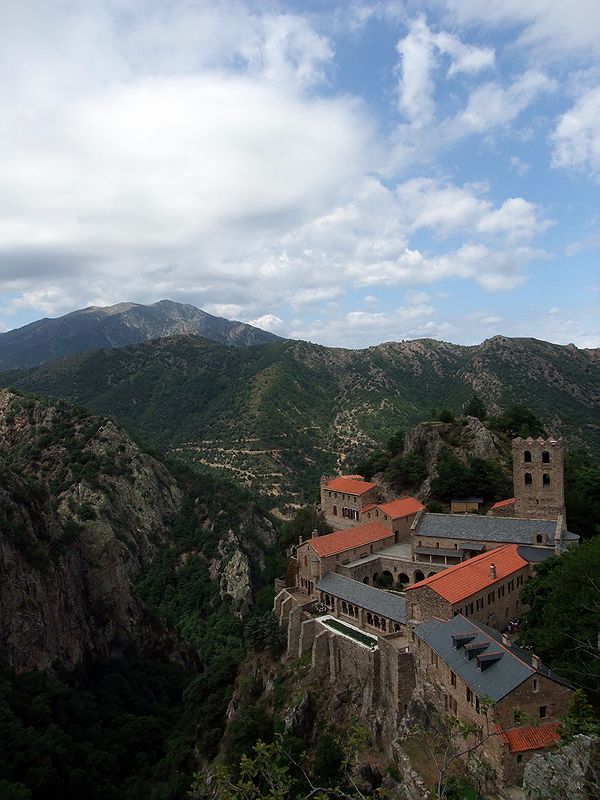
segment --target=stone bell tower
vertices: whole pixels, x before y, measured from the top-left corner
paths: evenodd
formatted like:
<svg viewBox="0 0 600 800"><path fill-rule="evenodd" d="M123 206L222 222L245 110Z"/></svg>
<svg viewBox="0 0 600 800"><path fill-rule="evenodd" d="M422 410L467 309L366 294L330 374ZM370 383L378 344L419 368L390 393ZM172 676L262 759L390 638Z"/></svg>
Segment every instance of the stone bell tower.
<svg viewBox="0 0 600 800"><path fill-rule="evenodd" d="M562 515L562 524L566 527L564 491L564 441L560 439L535 439L531 438L523 439L519 437L512 441L514 494L515 498L515 517L542 519L557 519L558 515Z"/></svg>

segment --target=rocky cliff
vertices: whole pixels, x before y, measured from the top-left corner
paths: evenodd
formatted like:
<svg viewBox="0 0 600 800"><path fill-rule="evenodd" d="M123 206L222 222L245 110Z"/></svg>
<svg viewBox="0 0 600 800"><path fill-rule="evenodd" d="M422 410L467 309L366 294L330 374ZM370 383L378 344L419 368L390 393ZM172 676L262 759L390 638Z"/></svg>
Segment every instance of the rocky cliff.
<svg viewBox="0 0 600 800"><path fill-rule="evenodd" d="M230 506L227 487L214 482L203 495L201 479L192 487L135 444L113 421L98 418L65 403L45 402L0 390L0 655L18 671L57 666L71 668L84 659L101 659L128 653L161 653L180 658L188 658L173 630L148 611L133 585L161 559L171 558L173 583L185 572L184 565L198 561L205 567L202 591L216 591L223 602L223 613L241 616L252 602L253 588L276 538L273 526L244 497L238 498L235 512ZM162 575L148 602L160 612L166 578ZM187 538L176 541L176 527L185 528ZM171 623L180 628L178 612L171 608Z"/></svg>

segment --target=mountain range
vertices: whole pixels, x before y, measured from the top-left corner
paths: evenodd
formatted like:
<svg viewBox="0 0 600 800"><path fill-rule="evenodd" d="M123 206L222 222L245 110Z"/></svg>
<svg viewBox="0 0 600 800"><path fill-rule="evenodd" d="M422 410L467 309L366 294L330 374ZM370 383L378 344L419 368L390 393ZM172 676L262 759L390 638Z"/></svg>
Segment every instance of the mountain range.
<svg viewBox="0 0 600 800"><path fill-rule="evenodd" d="M278 340L276 335L250 325L214 316L191 305L162 300L151 305L147 305L125 302L106 307L91 306L54 319L45 318L22 327L0 334L0 370L32 366L67 355L99 348L120 347L167 336L190 334L204 337L225 345L250 346Z"/></svg>
<svg viewBox="0 0 600 800"><path fill-rule="evenodd" d="M0 375L0 384L39 394L65 398L104 415L110 415L143 440L198 467L215 469L258 493L272 496L274 506L312 499L321 474L351 469L357 460L383 446L398 430L406 430L443 408L460 413L474 391L484 399L490 413L496 414L514 404L526 405L543 419L550 434L565 435L570 445L583 444L598 455L600 446L597 412L600 402L600 351L553 344L533 339L514 339L498 336L475 346L462 346L431 340L389 343L361 350L346 350L290 340L277 340L255 348L228 347L194 336L177 336L116 349L103 349L71 356L27 370L17 370Z"/></svg>

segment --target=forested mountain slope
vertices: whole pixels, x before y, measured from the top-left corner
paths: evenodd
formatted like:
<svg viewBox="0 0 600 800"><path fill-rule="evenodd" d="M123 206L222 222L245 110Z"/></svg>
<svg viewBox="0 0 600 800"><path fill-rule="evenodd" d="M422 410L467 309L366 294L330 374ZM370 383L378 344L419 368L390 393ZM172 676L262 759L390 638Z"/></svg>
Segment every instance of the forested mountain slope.
<svg viewBox="0 0 600 800"><path fill-rule="evenodd" d="M527 405L546 421L550 434L564 433L572 444L583 442L599 453L600 445L597 411L600 400L599 353L528 339L494 338L469 348L431 340L390 343L358 351L328 348L299 341L281 341L255 348L228 348L197 337L174 337L114 350L100 350L63 359L26 371L16 371L0 376L1 384L75 401L99 413L115 416L123 425L152 444L196 464L217 467L242 484L277 497L294 499L313 492L321 473L345 468L350 462L378 447L400 429L407 429L441 406L459 412L475 389L494 413L517 402Z"/></svg>
<svg viewBox="0 0 600 800"><path fill-rule="evenodd" d="M0 369L28 367L64 356L103 347L119 347L168 336L189 334L202 336L225 345L250 346L278 340L276 335L247 324L214 316L191 305L162 300L151 305L124 303L106 307L90 307L78 310L58 318L46 318L16 329L0 334Z"/></svg>
<svg viewBox="0 0 600 800"><path fill-rule="evenodd" d="M96 417L63 401L42 401L0 390L0 705L1 709L0 796L13 799L51 800L66 797L87 797L100 800L143 797L161 799L185 797L197 755L212 758L219 743L237 669L245 653L243 626L257 590L271 582L282 566L276 562L276 530L253 499L238 488L209 476L196 476L180 464L165 465L142 449L114 421Z"/></svg>

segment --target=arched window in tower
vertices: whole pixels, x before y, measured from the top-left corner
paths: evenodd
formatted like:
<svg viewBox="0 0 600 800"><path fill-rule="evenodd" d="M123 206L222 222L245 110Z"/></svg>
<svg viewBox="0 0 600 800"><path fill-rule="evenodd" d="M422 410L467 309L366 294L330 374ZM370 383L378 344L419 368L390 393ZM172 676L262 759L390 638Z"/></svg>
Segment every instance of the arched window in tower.
<svg viewBox="0 0 600 800"><path fill-rule="evenodd" d="M524 452L524 462L529 463L532 461L531 452L527 450L525 451Z"/></svg>
<svg viewBox="0 0 600 800"><path fill-rule="evenodd" d="M550 453L547 451L543 451L542 454L542 463L550 463Z"/></svg>
<svg viewBox="0 0 600 800"><path fill-rule="evenodd" d="M543 476L543 486L545 487L550 486L550 476L548 473L544 473Z"/></svg>
<svg viewBox="0 0 600 800"><path fill-rule="evenodd" d="M528 472L526 472L524 476L524 480L525 486L531 486L533 481L532 480L532 474Z"/></svg>
<svg viewBox="0 0 600 800"><path fill-rule="evenodd" d="M541 544L543 543L543 538L542 534L537 534L536 537L536 543Z"/></svg>

